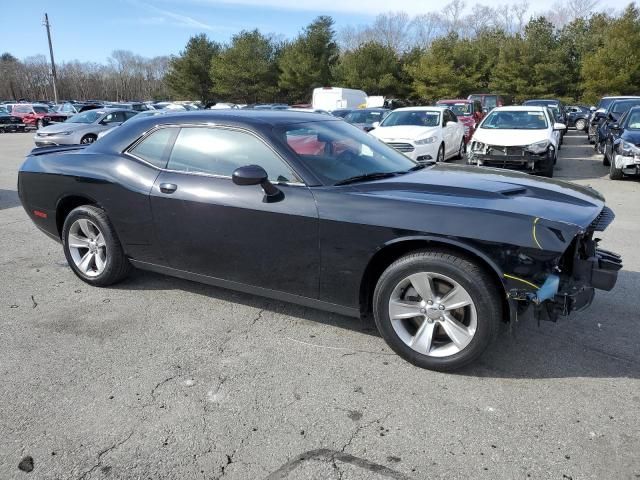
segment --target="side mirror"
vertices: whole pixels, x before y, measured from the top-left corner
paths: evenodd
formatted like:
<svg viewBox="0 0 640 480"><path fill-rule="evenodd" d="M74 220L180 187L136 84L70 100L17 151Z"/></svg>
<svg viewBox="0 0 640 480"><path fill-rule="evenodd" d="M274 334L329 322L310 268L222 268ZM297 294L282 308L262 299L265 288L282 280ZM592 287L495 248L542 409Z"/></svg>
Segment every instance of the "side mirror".
<svg viewBox="0 0 640 480"><path fill-rule="evenodd" d="M371 126L371 129L369 130L372 130L379 127L380 126L380 122L373 122Z"/></svg>
<svg viewBox="0 0 640 480"><path fill-rule="evenodd" d="M593 112L597 109L596 108L595 106L591 106L590 109L591 112Z"/></svg>
<svg viewBox="0 0 640 480"><path fill-rule="evenodd" d="M604 112L600 112L596 111L594 115L594 119L599 120L605 117L605 116Z"/></svg>
<svg viewBox="0 0 640 480"><path fill-rule="evenodd" d="M452 121L448 121L446 124L446 126L453 126L457 125L457 122Z"/></svg>
<svg viewBox="0 0 640 480"><path fill-rule="evenodd" d="M565 124L561 123L554 123L553 128L555 130L566 130L567 128Z"/></svg>
<svg viewBox="0 0 640 480"><path fill-rule="evenodd" d="M269 181L267 172L265 171L263 167L256 165L248 165L237 168L233 173L232 178L233 183L240 186L257 185L261 186L265 194L263 202L267 203L279 200L283 197L283 192Z"/></svg>
<svg viewBox="0 0 640 480"><path fill-rule="evenodd" d="M487 108L483 108L482 111L484 114L488 113L488 109Z"/></svg>
<svg viewBox="0 0 640 480"><path fill-rule="evenodd" d="M610 130L617 131L621 130L621 128L619 124L618 123L614 123L610 126Z"/></svg>

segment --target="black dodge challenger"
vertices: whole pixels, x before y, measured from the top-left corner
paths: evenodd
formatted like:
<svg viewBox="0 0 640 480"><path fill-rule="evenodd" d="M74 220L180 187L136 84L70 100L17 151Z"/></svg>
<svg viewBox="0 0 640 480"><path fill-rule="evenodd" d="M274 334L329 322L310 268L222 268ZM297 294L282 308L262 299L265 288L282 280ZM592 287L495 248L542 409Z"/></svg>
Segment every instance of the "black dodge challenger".
<svg viewBox="0 0 640 480"><path fill-rule="evenodd" d="M70 267L84 282L101 287L123 280L132 266L204 283L284 300L356 317L372 313L380 333L396 353L417 366L437 370L452 370L475 360L496 336L499 326L530 311L536 319L553 320L591 305L595 289L612 290L622 265L619 255L600 249L593 233L604 230L615 217L600 195L590 188L507 171L441 164L422 166L342 120L305 112L231 111L189 112L131 120L90 146L36 148L26 159L19 173L19 196L29 216L41 231L61 242Z"/></svg>

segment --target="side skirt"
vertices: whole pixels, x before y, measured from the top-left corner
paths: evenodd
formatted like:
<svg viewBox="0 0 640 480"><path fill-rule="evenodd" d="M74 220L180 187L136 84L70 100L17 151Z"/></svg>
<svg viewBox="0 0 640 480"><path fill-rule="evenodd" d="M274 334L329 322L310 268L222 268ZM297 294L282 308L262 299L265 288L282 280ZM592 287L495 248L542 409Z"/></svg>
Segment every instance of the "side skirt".
<svg viewBox="0 0 640 480"><path fill-rule="evenodd" d="M360 313L359 309L348 307L310 298L288 293L264 288L190 272L150 263L129 259L130 263L137 268L205 284L279 300L317 309L336 313L355 318L360 318Z"/></svg>

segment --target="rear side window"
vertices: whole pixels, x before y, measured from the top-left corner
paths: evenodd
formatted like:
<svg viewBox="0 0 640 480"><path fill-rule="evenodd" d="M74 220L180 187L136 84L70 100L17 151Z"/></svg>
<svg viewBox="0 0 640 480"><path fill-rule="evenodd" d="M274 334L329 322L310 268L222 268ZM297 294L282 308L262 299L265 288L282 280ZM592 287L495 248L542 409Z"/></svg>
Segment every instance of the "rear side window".
<svg viewBox="0 0 640 480"><path fill-rule="evenodd" d="M176 128L162 128L149 135L141 142L129 151L134 155L159 168L165 168L167 161L167 157L177 130Z"/></svg>
<svg viewBox="0 0 640 480"><path fill-rule="evenodd" d="M267 173L271 181L280 182L294 182L298 180L288 166L269 148L262 141L250 134L230 129L190 127L181 129L171 153L168 166L169 169L191 173L202 173L230 177L235 169L248 165L258 165L263 167Z"/></svg>

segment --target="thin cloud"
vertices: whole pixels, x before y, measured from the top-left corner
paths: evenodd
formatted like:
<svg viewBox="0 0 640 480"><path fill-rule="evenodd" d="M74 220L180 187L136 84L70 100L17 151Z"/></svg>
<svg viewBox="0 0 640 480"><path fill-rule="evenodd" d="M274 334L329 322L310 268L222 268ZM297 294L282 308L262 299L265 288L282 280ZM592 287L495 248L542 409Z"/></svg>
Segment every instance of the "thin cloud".
<svg viewBox="0 0 640 480"><path fill-rule="evenodd" d="M186 15L174 12L141 2L134 2L134 4L145 8L155 13L155 16L148 19L141 19L142 23L153 24L166 24L174 26L195 29L211 31L216 30L213 26Z"/></svg>

